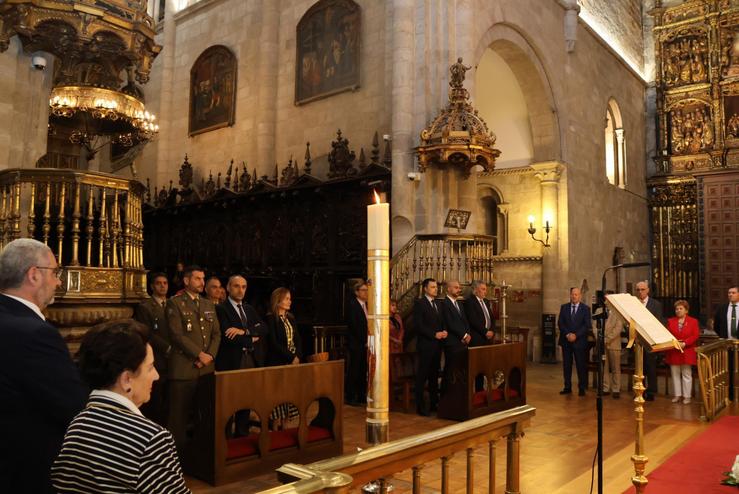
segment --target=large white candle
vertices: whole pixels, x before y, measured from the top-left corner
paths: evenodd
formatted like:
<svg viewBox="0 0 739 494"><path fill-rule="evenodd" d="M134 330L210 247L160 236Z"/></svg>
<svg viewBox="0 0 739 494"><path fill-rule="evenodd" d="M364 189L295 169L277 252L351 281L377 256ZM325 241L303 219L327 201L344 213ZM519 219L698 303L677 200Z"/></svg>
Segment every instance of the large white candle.
<svg viewBox="0 0 739 494"><path fill-rule="evenodd" d="M375 191L375 196L376 204L369 205L367 208L367 246L368 250L389 250L390 246L389 221L389 203L381 203L378 195Z"/></svg>

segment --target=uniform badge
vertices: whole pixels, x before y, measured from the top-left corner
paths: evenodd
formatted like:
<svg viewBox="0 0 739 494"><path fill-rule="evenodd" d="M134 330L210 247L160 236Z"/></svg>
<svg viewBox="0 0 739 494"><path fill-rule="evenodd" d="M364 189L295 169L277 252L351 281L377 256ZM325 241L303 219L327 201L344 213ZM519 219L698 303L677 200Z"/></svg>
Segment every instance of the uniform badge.
<svg viewBox="0 0 739 494"><path fill-rule="evenodd" d="M191 332L192 330L192 323L189 321L188 321L186 326L186 330L187 332Z"/></svg>

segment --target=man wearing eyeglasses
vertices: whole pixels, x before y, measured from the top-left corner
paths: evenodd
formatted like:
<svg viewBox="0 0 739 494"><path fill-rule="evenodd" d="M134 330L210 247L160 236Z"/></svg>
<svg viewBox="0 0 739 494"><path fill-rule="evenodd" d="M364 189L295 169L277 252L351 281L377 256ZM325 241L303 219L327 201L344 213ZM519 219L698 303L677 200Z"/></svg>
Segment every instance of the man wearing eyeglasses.
<svg viewBox="0 0 739 494"><path fill-rule="evenodd" d="M53 302L56 289L60 286L61 270L51 250L44 244L32 239L18 239L9 243L0 253L0 336L3 342L0 346L0 397L0 485L4 491L16 493L53 493L50 481L50 467L60 449L65 431L74 416L84 407L88 391L71 359L66 345L58 331L45 318L42 311Z"/></svg>

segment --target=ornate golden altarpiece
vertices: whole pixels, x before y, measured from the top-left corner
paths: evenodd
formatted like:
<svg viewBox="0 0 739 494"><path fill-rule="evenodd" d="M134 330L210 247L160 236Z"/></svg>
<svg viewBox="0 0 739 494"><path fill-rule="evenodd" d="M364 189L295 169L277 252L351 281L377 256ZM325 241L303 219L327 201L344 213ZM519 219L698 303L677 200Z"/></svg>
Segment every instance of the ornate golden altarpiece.
<svg viewBox="0 0 739 494"><path fill-rule="evenodd" d="M667 8L658 0L651 13L655 19L657 142L657 174L648 180L649 204L651 221L654 294L669 303L680 298L688 299L709 315L713 305L725 298L726 282L731 277L736 282L739 271L733 252L736 247L736 213L739 189L731 185L739 174L739 0L690 0L680 5Z"/></svg>

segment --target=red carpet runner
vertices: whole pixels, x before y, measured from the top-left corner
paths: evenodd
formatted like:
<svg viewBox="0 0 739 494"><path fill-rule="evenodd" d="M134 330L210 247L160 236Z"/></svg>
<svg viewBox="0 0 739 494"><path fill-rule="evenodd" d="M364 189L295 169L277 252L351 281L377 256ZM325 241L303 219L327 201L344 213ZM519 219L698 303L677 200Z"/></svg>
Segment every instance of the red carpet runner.
<svg viewBox="0 0 739 494"><path fill-rule="evenodd" d="M739 416L724 416L685 445L666 461L647 476L649 480L645 493L652 494L731 494L739 491L736 487L720 485L720 481L724 478L723 473L731 469L736 455L739 454ZM633 494L636 490L632 487L624 494Z"/></svg>

